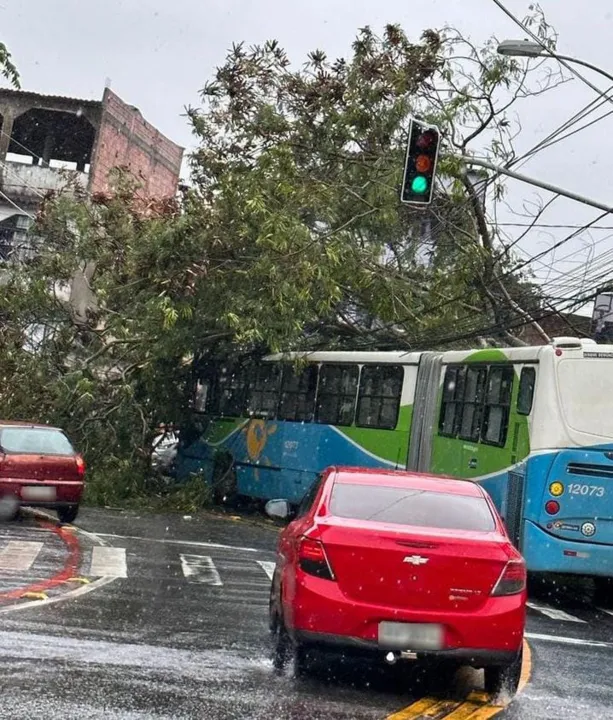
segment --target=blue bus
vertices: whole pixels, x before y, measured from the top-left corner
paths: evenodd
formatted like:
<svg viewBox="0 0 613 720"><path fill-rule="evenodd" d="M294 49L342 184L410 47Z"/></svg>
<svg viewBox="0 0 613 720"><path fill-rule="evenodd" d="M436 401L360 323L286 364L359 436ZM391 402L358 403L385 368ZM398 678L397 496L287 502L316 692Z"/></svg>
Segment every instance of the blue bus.
<svg viewBox="0 0 613 720"><path fill-rule="evenodd" d="M199 375L195 382L191 432L184 437L178 456L178 473L182 478L200 472L209 480L222 473L225 491L260 499L283 498L297 504L323 469L334 464L416 470L465 478L482 483L500 510L514 543L522 550L530 571L567 573L607 578L613 576L613 347L571 337L554 339L548 346L421 353L336 351L267 356L255 367L220 365Z"/></svg>

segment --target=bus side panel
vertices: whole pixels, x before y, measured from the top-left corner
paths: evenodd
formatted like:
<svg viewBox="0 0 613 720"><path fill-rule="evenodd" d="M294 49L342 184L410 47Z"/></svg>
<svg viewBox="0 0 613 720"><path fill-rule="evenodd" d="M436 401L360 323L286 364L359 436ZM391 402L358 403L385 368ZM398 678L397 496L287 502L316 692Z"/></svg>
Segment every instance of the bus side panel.
<svg viewBox="0 0 613 720"><path fill-rule="evenodd" d="M530 451L530 441L528 417L517 413L517 399L518 395L520 366L516 366L507 429L503 447L481 442L473 442L457 437L448 437L439 434L438 421L433 428L433 450L431 470L435 473L476 480L482 483L491 496L498 508L502 510L506 498L508 470L527 457ZM437 420L440 416L443 395L442 388L445 371L443 366L437 404L438 409Z"/></svg>
<svg viewBox="0 0 613 720"><path fill-rule="evenodd" d="M241 419L220 418L216 419L206 418L197 422L191 431L196 439L186 441L185 445L181 446L177 455L177 477L184 481L195 475L202 475L207 482L211 482L216 454L219 450L226 448L232 454L232 448L237 442L242 427L246 421Z"/></svg>
<svg viewBox="0 0 613 720"><path fill-rule="evenodd" d="M239 494L265 499L280 497L295 503L299 502L320 471L331 465L354 465L366 467L402 467L406 459L408 433L407 429L410 423L411 407L400 409L400 418L397 430L373 430L365 428L347 427L339 428L323 424L252 420L248 422L234 451L236 464Z"/></svg>

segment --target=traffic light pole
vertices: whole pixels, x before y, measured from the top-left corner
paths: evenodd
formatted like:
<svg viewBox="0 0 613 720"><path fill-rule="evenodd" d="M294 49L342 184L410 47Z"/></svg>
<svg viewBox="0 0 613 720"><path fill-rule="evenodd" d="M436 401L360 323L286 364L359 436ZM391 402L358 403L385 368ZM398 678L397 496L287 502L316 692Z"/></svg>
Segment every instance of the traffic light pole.
<svg viewBox="0 0 613 720"><path fill-rule="evenodd" d="M601 210L607 213L613 213L613 207L593 200L589 198L553 185L516 172L502 166L496 165L485 160L467 156L455 156L457 159L461 159L464 164L469 165L474 165L488 169L496 173L502 174L517 180L551 192L578 202Z"/></svg>

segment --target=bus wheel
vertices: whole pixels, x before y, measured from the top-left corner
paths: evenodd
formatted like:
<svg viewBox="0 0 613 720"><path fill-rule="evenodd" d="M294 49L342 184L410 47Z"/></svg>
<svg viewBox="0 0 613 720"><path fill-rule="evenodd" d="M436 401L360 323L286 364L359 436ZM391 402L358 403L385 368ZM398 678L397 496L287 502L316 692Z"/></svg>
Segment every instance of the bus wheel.
<svg viewBox="0 0 613 720"><path fill-rule="evenodd" d="M213 489L213 499L216 504L220 505L233 506L237 500L237 480L232 456L227 453L224 453L217 456L215 462L212 481Z"/></svg>

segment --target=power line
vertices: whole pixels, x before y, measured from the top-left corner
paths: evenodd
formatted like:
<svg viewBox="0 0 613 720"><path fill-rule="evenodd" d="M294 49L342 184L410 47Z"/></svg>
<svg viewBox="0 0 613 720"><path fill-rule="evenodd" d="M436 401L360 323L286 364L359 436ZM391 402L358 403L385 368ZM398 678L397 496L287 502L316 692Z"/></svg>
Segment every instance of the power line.
<svg viewBox="0 0 613 720"><path fill-rule="evenodd" d="M18 210L23 214L29 217L33 220L36 220L35 216L31 214L17 204L3 192L0 189L0 196L1 196L14 207Z"/></svg>
<svg viewBox="0 0 613 720"><path fill-rule="evenodd" d="M20 142L15 139L11 134L7 133L0 127L0 133L6 137L10 138L10 141L14 143L23 149L27 151L27 154L40 160L42 160L42 157Z"/></svg>
<svg viewBox="0 0 613 720"><path fill-rule="evenodd" d="M0 164L4 170L9 172L12 176L20 180L20 182L31 190L36 194L42 199L44 199L45 195L32 185L25 180L14 170L5 162L0 161Z"/></svg>
<svg viewBox="0 0 613 720"><path fill-rule="evenodd" d="M550 229L583 229L584 225L574 224L558 224L536 223L524 222L526 223L514 222L497 222L496 225L500 227L530 227ZM601 225L591 227L592 230L613 230L613 226Z"/></svg>

